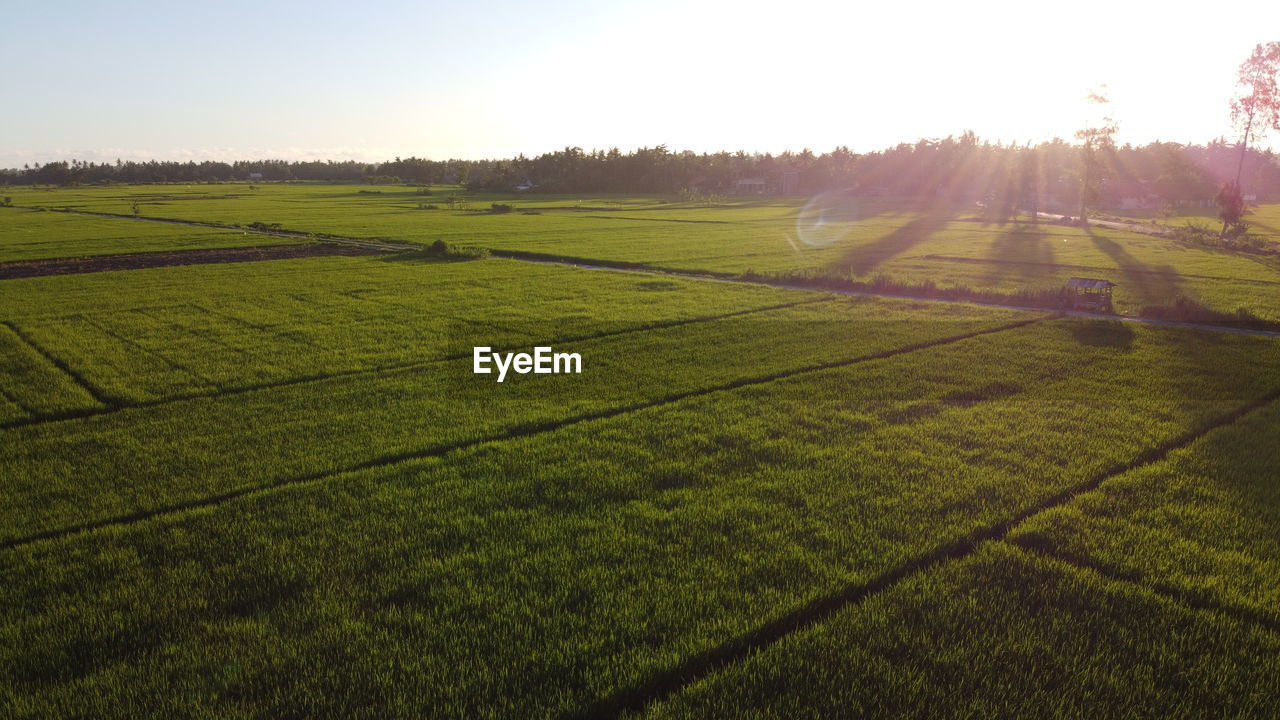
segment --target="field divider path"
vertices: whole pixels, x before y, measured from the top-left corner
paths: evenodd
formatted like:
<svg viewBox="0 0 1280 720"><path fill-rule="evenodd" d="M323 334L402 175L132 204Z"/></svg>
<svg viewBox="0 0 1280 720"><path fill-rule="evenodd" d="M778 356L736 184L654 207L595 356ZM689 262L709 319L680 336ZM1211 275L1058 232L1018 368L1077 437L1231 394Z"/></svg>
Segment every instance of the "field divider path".
<svg viewBox="0 0 1280 720"><path fill-rule="evenodd" d="M872 297L936 303L972 305L1021 311L1048 312L1050 308L1000 303L918 296L905 294L832 288L743 277L730 273L667 268L634 262L572 257L517 250L485 248L491 256L509 260L580 268L666 276L697 280L726 282L861 297ZM270 236L352 245L392 252L422 251L425 246L381 239L365 239L322 233L308 233L300 231L251 228L225 224L168 218L134 216L65 208L43 208L24 206L10 206L18 209L50 211L119 219L158 222L216 229L233 230ZM1065 316L1136 323L1213 332L1280 338L1280 331L1166 320L1080 311L1059 311Z"/></svg>
<svg viewBox="0 0 1280 720"><path fill-rule="evenodd" d="M1109 479L1165 458L1169 453L1187 446L1204 436L1280 399L1280 386L1263 396L1204 425L1144 451L1130 460L1103 471L1084 481L1044 499L1005 519L973 531L964 537L939 546L867 581L849 585L834 593L820 597L793 611L716 647L691 657L670 670L657 674L644 684L620 691L600 699L581 712L564 716L573 720L611 720L638 713L648 706L662 701L721 669L766 649L791 635L821 623L839 611L859 604L874 595L946 561L964 559L988 542L1008 542L1007 537L1016 526L1041 513L1068 503L1080 495L1095 490Z"/></svg>
<svg viewBox="0 0 1280 720"><path fill-rule="evenodd" d="M0 542L0 551L105 528L125 525L217 505L243 497L300 485L316 483L347 473L389 466L408 461L439 457L478 446L543 434L586 422L607 419L717 393L766 384L792 377L884 359L987 335L1014 330L1055 317L1046 315L961 334L917 343L872 354L815 364L754 377L742 378L717 385L676 393L653 399L558 419L521 424L502 432L443 445L384 455L334 469L242 487L216 494L159 507L37 533Z"/></svg>
<svg viewBox="0 0 1280 720"><path fill-rule="evenodd" d="M97 410L78 411L75 415L109 412L119 408L119 400L110 396L71 368L58 357L41 346L14 324L8 321L0 321L0 324L9 329L16 336L39 354L55 368L70 378L90 395L93 399L105 407ZM0 425L0 429L17 425L32 424L26 421ZM38 422L42 419L33 418L33 422Z"/></svg>
<svg viewBox="0 0 1280 720"><path fill-rule="evenodd" d="M1017 539L1002 539L1005 543L1025 552L1066 564L1078 569L1096 574L1111 581L1131 585L1199 611L1219 613L1243 623L1257 626L1280 635L1280 622L1243 608L1234 607L1165 585L1137 579L1115 571L1100 564L1056 551L1045 549Z"/></svg>
<svg viewBox="0 0 1280 720"><path fill-rule="evenodd" d="M102 400L88 384L85 389L106 407L53 414L0 424L0 430L36 425L42 425L116 413L127 410L149 408L203 398L219 398L346 377L370 376L428 367L438 364L472 358L471 353L458 353L428 360L393 364L369 368L360 368L313 375L306 375L254 384L213 389L208 391L181 394L144 401ZM832 298L820 297L711 315L665 321L659 323L588 334L549 339L547 343L576 343L720 320L826 302ZM10 321L0 321L0 325L8 327L39 351L57 367L82 384L86 382L58 359L30 341ZM499 351L525 349L527 344L494 348Z"/></svg>

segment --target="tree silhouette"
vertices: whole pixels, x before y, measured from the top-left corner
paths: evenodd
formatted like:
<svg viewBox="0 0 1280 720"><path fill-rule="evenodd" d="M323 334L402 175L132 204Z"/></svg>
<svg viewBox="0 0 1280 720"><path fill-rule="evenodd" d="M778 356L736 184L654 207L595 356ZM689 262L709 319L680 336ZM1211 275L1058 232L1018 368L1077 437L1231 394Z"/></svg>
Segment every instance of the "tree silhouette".
<svg viewBox="0 0 1280 720"><path fill-rule="evenodd" d="M1266 44L1257 44L1251 56L1239 67L1237 84L1241 90L1231 102L1231 114L1232 120L1241 136L1239 157L1237 165L1234 190L1243 197L1241 185L1243 164L1250 139L1258 142L1268 129L1280 129L1280 90L1277 86L1277 76L1280 71L1280 42L1273 41ZM1220 236L1226 236L1229 224L1225 218Z"/></svg>
<svg viewBox="0 0 1280 720"><path fill-rule="evenodd" d="M1082 166L1080 192L1080 223L1087 226L1087 208L1099 195L1099 186L1106 168L1105 155L1114 150L1113 138L1118 129L1114 120L1108 115L1104 115L1099 122L1088 125L1075 132L1075 137L1082 142L1081 155ZM1109 103L1109 99L1098 90L1090 90L1085 98L1092 104L1101 106Z"/></svg>

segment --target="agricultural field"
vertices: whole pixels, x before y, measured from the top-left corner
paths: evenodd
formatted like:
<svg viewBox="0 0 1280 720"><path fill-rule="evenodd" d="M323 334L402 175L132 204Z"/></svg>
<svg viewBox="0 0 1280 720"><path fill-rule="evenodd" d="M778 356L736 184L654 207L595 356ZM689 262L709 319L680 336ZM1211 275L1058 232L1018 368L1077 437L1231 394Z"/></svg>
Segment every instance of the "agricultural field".
<svg viewBox="0 0 1280 720"><path fill-rule="evenodd" d="M770 197L706 208L662 198L469 196L470 209L443 204L458 188L228 184L7 190L17 208L0 208L0 261L326 241L261 235L244 226L496 251L242 260L0 279L0 717L398 718L1273 717L1280 713L1280 484L1280 337L1022 309L846 294L735 279L740 273L837 273L1016 291L1084 275L1115 278L1121 314L1183 298L1280 320L1280 268L1272 258L1225 253L1125 231L986 225L975 210L863 198L825 197L825 215L806 214L804 200ZM582 357L581 374L476 374L474 347L520 352L541 345ZM647 272L535 262L502 251L643 265ZM219 228L146 221L148 217L225 225ZM516 212L486 213L491 202L515 202Z"/></svg>
<svg viewBox="0 0 1280 720"><path fill-rule="evenodd" d="M233 230L179 226L145 222L122 222L114 218L98 218L54 212L6 210L0 212L0 263L17 261L133 253L246 247L264 244L261 236ZM282 237L277 243L297 242Z"/></svg>
<svg viewBox="0 0 1280 720"><path fill-rule="evenodd" d="M1185 302L1227 316L1243 313L1267 322L1280 322L1280 258L1221 250L1123 230L983 222L979 208L832 194L811 198L729 199L715 206L701 206L671 198L472 194L455 187L422 188L385 186L213 184L195 185L12 190L14 205L132 215L135 204L143 217L189 220L232 226L276 226L293 231L424 244L440 241L494 250L731 275L749 272L784 277L800 275L830 276L868 282L882 276L907 284L926 283L1006 294L1056 289L1072 276L1102 277L1117 283L1116 311L1130 316ZM491 213L493 203L514 205L514 212ZM1275 207L1256 208L1255 217L1270 219Z"/></svg>

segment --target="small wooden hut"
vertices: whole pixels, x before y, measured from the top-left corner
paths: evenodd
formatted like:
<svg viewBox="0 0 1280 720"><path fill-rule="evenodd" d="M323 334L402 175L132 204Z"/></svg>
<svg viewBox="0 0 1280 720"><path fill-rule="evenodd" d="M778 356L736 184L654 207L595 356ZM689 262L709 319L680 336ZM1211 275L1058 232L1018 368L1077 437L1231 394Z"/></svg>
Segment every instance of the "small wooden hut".
<svg viewBox="0 0 1280 720"><path fill-rule="evenodd" d="M1113 289L1117 285L1109 280L1077 277L1072 277L1067 281L1066 285L1071 301L1072 309L1099 312L1113 312L1112 300Z"/></svg>

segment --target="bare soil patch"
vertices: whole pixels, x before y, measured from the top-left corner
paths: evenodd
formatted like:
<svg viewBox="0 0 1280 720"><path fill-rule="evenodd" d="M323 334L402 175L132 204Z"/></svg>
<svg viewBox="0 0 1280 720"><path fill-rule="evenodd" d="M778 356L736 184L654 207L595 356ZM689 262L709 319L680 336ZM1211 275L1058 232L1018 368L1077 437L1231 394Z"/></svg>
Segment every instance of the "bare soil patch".
<svg viewBox="0 0 1280 720"><path fill-rule="evenodd" d="M83 257L16 261L0 264L0 280L32 277L203 264L249 262L328 256L361 256L387 254L384 250L369 247L328 243L302 244L119 254Z"/></svg>

